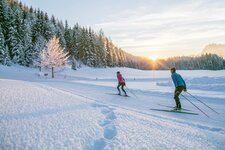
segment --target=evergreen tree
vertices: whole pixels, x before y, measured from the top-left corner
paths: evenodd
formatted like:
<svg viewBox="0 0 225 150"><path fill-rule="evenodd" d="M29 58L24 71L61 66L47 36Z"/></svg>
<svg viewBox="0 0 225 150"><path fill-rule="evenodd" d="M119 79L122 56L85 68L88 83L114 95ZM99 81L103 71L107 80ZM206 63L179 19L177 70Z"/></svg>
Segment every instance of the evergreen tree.
<svg viewBox="0 0 225 150"><path fill-rule="evenodd" d="M62 22L53 16L52 16L50 20L48 14L39 9L35 10L31 7L29 8L16 0L0 0L0 18L1 34L0 32L1 39L0 43L1 49L0 56L1 58L0 63L5 64L9 64L11 60L12 62L26 66L32 66L34 62L40 62L39 52L44 48L46 42L54 36L58 37L61 47L65 47L68 52L70 53L74 68L83 64L93 67L103 67L107 66L112 67L117 66L132 67L142 69L152 69L151 61L146 60L146 59L134 56L124 51L120 48L114 45L112 41L104 35L104 33L101 29L98 34L90 28L82 27L77 24L71 29L66 20L65 27ZM168 69L168 67L175 67L178 69L209 69L216 70L225 68L225 63L223 58L213 54L206 54L198 57L180 57L170 58L166 60L158 60L157 62L156 69Z"/></svg>
<svg viewBox="0 0 225 150"><path fill-rule="evenodd" d="M23 65L28 66L34 65L33 64L33 54L35 53L33 49L32 41L32 37L31 26L29 19L28 18L24 21L23 26L24 35L23 37L24 39L23 40L24 56Z"/></svg>
<svg viewBox="0 0 225 150"><path fill-rule="evenodd" d="M16 63L23 65L27 64L23 61L25 60L25 55L23 41L25 32L24 31L22 27L23 25L22 13L20 12L18 8L15 8L15 13L14 11L15 16L15 20L14 33L16 40L16 45L13 46L15 47L12 47L13 62Z"/></svg>
<svg viewBox="0 0 225 150"><path fill-rule="evenodd" d="M72 38L71 45L71 56L72 54L77 61L79 59L78 54L77 56L79 50L80 44L81 30L78 24L76 24L73 28L72 32L72 36L71 40Z"/></svg>
<svg viewBox="0 0 225 150"><path fill-rule="evenodd" d="M65 29L62 21L58 21L56 29L56 34L60 41L60 45L65 48L66 46L66 41L64 37L64 31Z"/></svg>
<svg viewBox="0 0 225 150"><path fill-rule="evenodd" d="M3 28L5 19L4 16L5 15L4 12L5 2L2 0L0 2L0 21L1 19L0 24Z"/></svg>
<svg viewBox="0 0 225 150"><path fill-rule="evenodd" d="M32 58L34 62L39 62L40 60L40 56L39 58L40 54L39 56L41 50L44 49L46 43L47 43L44 37L40 35L39 35L36 40L36 41L33 45L33 49Z"/></svg>
<svg viewBox="0 0 225 150"><path fill-rule="evenodd" d="M66 19L65 25L65 29L64 36L66 43L66 50L69 52L70 56L73 52L72 53L73 49L72 44L73 46L72 41L71 29L69 28L67 20Z"/></svg>
<svg viewBox="0 0 225 150"><path fill-rule="evenodd" d="M109 40L108 39L107 37L106 40L106 58L107 62L106 60L107 66L112 67L113 65L112 54Z"/></svg>
<svg viewBox="0 0 225 150"><path fill-rule="evenodd" d="M8 47L5 45L5 41L4 36L2 32L2 28L0 24L0 63L4 65L9 65L10 64L10 60L8 51Z"/></svg>
<svg viewBox="0 0 225 150"><path fill-rule="evenodd" d="M96 56L97 62L98 65L99 63L99 67L105 67L107 65L106 58L107 52L105 46L105 38L103 30L101 29L99 32L98 36L96 38L97 52L96 51L97 57Z"/></svg>

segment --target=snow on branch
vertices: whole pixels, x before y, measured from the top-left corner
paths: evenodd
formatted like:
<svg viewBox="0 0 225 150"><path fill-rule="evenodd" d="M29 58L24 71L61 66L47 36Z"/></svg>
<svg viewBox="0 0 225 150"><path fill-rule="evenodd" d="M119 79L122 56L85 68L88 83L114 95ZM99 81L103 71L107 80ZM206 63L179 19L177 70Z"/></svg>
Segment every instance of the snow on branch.
<svg viewBox="0 0 225 150"><path fill-rule="evenodd" d="M59 40L60 39L55 37L55 36L51 39L50 39L46 46L41 52L40 56L41 60L40 66L42 67L51 68L57 67L64 66L66 61L68 58L69 57L68 52L64 52L64 49L60 47Z"/></svg>
<svg viewBox="0 0 225 150"><path fill-rule="evenodd" d="M51 39L50 39L45 48L41 51L40 56L41 61L40 62L40 67L51 68L52 70L52 78L54 78L54 68L64 66L68 57L69 57L68 52L64 52L64 49L60 47L59 40L60 39L55 37L55 36Z"/></svg>

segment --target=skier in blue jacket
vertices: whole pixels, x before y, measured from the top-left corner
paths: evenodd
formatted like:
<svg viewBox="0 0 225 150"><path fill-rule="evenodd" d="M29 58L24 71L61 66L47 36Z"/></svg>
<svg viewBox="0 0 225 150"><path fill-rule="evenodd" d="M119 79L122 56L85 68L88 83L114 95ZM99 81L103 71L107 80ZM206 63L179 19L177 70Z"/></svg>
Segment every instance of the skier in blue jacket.
<svg viewBox="0 0 225 150"><path fill-rule="evenodd" d="M187 91L186 84L184 80L183 79L180 74L176 73L176 69L175 68L171 68L170 71L171 71L171 75L173 82L175 86L174 98L176 103L176 109L180 110L181 109L181 105L180 101L179 96L183 90L186 91Z"/></svg>

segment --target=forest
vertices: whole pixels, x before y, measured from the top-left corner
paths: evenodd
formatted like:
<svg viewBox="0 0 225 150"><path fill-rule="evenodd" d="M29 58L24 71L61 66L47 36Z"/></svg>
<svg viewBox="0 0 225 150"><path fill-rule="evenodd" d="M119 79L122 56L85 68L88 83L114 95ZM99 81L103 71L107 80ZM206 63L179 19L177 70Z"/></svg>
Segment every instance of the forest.
<svg viewBox="0 0 225 150"><path fill-rule="evenodd" d="M75 22L71 28L66 20L65 23L54 16L50 16L45 12L39 9L35 9L31 7L28 7L16 0L1 0L0 3L0 64L7 65L17 64L30 67L35 67L35 62L40 61L40 53L45 47L47 42L54 36L58 37L60 40L60 44L64 51L70 53L69 61L72 65L72 68L75 69L83 64L90 67L127 67L141 69L167 69L170 67L176 67L179 69L205 69L216 70L225 69L225 63L223 58L213 54L205 54L201 56L193 57L179 57L169 58L165 60L157 60L157 63L146 58L135 56L128 53L113 43L113 41L104 34L103 30L96 32L90 27L84 27Z"/></svg>

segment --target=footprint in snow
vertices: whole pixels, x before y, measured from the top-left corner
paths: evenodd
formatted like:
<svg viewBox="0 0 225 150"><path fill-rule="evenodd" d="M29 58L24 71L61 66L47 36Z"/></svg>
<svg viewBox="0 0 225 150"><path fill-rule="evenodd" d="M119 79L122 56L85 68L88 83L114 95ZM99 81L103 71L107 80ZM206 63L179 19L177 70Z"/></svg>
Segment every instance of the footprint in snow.
<svg viewBox="0 0 225 150"><path fill-rule="evenodd" d="M104 138L108 139L109 140L113 139L117 134L117 131L115 125L113 124L114 125L110 125L106 127L105 126L104 133Z"/></svg>
<svg viewBox="0 0 225 150"><path fill-rule="evenodd" d="M109 124L111 124L112 121L110 120L103 120L99 122L100 127L101 126L105 126Z"/></svg>
<svg viewBox="0 0 225 150"><path fill-rule="evenodd" d="M93 150L103 150L106 145L106 143L104 139L102 138L94 141Z"/></svg>
<svg viewBox="0 0 225 150"><path fill-rule="evenodd" d="M107 121L108 120L112 120L112 121L116 119L116 117L113 111L109 112L106 116Z"/></svg>
<svg viewBox="0 0 225 150"><path fill-rule="evenodd" d="M104 118L106 119L99 121L99 125L103 127L104 131L104 138L99 139L94 141L94 144L92 148L95 149L104 149L104 148L106 145L106 140L112 140L117 134L117 130L115 124L114 126L114 121L116 118L116 116L113 110L115 109L109 107L105 105L94 103L93 102L92 107L93 107L97 108L95 107L101 108L101 113L106 117Z"/></svg>

